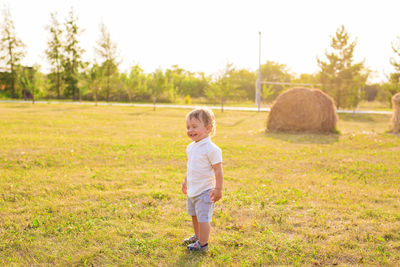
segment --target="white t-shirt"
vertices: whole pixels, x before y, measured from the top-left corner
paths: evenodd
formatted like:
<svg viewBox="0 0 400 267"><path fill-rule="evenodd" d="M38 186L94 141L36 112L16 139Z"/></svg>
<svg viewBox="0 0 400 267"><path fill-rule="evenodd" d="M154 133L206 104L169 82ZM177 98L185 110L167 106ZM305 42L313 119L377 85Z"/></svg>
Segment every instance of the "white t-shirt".
<svg viewBox="0 0 400 267"><path fill-rule="evenodd" d="M188 158L187 165L187 196L192 197L199 195L206 190L215 188L215 175L212 166L218 163L222 162L222 152L220 148L213 143L210 139L210 137L207 137L197 142L190 143L187 147L187 154Z"/></svg>

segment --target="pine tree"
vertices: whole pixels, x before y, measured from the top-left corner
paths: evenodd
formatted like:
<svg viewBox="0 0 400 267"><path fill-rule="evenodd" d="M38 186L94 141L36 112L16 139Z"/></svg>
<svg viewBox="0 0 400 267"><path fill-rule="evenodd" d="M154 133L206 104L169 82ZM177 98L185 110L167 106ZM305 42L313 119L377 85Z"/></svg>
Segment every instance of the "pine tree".
<svg viewBox="0 0 400 267"><path fill-rule="evenodd" d="M17 78L17 67L19 63L25 55L25 46L21 40L16 36L15 27L9 9L3 9L3 16L4 20L1 26L0 52L0 59L3 64L3 68L10 73L10 78L9 85L11 92L11 97L14 98L16 97L16 91L15 87Z"/></svg>
<svg viewBox="0 0 400 267"><path fill-rule="evenodd" d="M93 65L89 71L88 75L89 81L89 87L93 94L93 97L95 101L95 105L97 106L98 100L98 93L101 86L100 84L100 80L101 72L100 68L97 64L93 64Z"/></svg>
<svg viewBox="0 0 400 267"><path fill-rule="evenodd" d="M391 57L390 59L390 63L394 68L394 72L390 73L388 82L382 85L384 100L388 101L391 107L392 105L392 98L396 93L400 92L400 37L399 35L397 42L392 43L392 48L394 53L396 57Z"/></svg>
<svg viewBox="0 0 400 267"><path fill-rule="evenodd" d="M369 71L364 66L364 62L353 63L353 53L356 45L356 41L350 42L349 40L350 36L346 31L343 25L336 31L336 35L332 37L331 46L334 52L327 53L329 52L324 53L328 60L327 62L317 59L319 65L321 69L320 73L320 81L323 85L323 89L334 98L337 108L344 107L354 107L358 102L356 101L360 87L364 86L369 75Z"/></svg>
<svg viewBox="0 0 400 267"><path fill-rule="evenodd" d="M391 73L390 76L390 81L395 84L400 84L400 37L398 37L398 41L397 42L392 44L392 47L393 51L397 57L399 57L398 59L392 58L390 60L391 65L394 67L395 71L396 72Z"/></svg>
<svg viewBox="0 0 400 267"><path fill-rule="evenodd" d="M63 79L66 83L65 92L66 96L72 96L72 100L77 100L81 98L80 92L78 87L78 83L79 71L83 64L81 60L84 50L79 46L79 42L78 38L81 32L81 31L77 25L77 19L75 16L73 9L71 9L67 20L65 24L66 30L66 42L64 47L63 66Z"/></svg>
<svg viewBox="0 0 400 267"><path fill-rule="evenodd" d="M100 24L100 37L96 44L99 46L94 49L98 55L102 60L101 66L103 70L103 75L105 79L105 87L106 99L108 103L109 101L111 90L111 80L113 75L118 71L118 67L119 63L117 61L117 48L116 44L112 42L111 37L109 32L103 23Z"/></svg>
<svg viewBox="0 0 400 267"><path fill-rule="evenodd" d="M62 37L62 31L61 29L55 13L51 13L51 24L47 27L50 32L50 38L48 42L48 47L45 52L52 69L52 72L49 77L57 94L57 99L60 99L61 84L62 62L62 55L63 50Z"/></svg>

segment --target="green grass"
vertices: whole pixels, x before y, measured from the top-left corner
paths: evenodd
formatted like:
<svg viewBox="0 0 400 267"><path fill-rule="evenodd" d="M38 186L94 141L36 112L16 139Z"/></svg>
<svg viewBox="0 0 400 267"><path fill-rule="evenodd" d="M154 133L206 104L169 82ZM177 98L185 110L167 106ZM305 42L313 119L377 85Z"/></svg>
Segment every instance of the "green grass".
<svg viewBox="0 0 400 267"><path fill-rule="evenodd" d="M0 109L0 265L159 265L164 266L229 265L242 266L267 265L398 265L400 261L400 164L400 137L388 133L390 115L341 115L338 127L340 134L321 135L264 133L267 113L230 111L222 113L216 109L217 133L213 140L223 149L225 184L223 199L216 205L210 242L210 252L205 254L188 254L180 244L183 239L192 233L190 217L185 212L185 197L179 189L185 174L186 159L185 148L190 141L185 135L185 117L187 110L140 108L135 107L11 104L1 103Z"/></svg>
<svg viewBox="0 0 400 267"><path fill-rule="evenodd" d="M359 110L383 110L392 111L392 109L389 101L385 102L374 101L370 102L366 101L362 101L359 105Z"/></svg>

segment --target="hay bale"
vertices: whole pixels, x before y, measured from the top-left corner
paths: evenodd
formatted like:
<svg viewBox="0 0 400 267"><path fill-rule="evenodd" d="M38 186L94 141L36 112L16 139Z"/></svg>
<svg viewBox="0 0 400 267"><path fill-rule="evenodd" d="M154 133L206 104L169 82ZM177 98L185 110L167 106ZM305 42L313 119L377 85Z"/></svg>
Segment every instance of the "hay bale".
<svg viewBox="0 0 400 267"><path fill-rule="evenodd" d="M392 98L393 113L392 118L392 132L398 134L400 133L400 93L396 93Z"/></svg>
<svg viewBox="0 0 400 267"><path fill-rule="evenodd" d="M279 131L312 132L320 133L325 132L333 132L335 129L338 118L337 119L336 109L333 99L318 89L310 89L298 87L287 90L278 97L272 106L268 119L267 126L268 130L273 131Z"/></svg>

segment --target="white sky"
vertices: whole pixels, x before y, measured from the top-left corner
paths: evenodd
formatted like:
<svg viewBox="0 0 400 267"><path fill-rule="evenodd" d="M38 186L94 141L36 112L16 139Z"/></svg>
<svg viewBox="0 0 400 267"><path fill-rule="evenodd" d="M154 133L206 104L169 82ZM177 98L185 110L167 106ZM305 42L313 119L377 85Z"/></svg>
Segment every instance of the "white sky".
<svg viewBox="0 0 400 267"><path fill-rule="evenodd" d="M78 18L78 25L85 30L81 36L81 45L86 51L83 59L92 61L94 57L94 47L99 37L99 25L102 20L110 32L112 40L116 42L120 53L121 64L120 69L124 71L134 64L138 64L147 72L151 72L158 68L166 69L175 63L187 70L195 72L215 73L224 68L227 62L233 63L237 68L245 68L253 71L258 68L259 36L258 31L262 32L261 59L262 63L271 60L281 64L286 64L292 73L314 73L318 71L316 56L325 60L324 53L330 46L331 37L343 23L352 40L357 39L357 44L354 55L356 61L365 60L365 65L374 71L373 81L385 80L387 74L393 71L389 61L394 55L391 46L400 34L400 0L197 0L34 0L0 0L1 7L8 6L15 24L18 37L27 45L27 54L23 64L39 64L43 66L42 70L47 71L47 62L44 53L49 35L45 28L50 22L50 12L58 12L59 22L64 22L72 6Z"/></svg>

